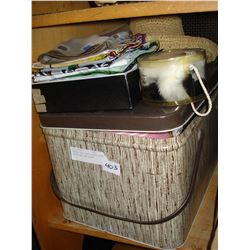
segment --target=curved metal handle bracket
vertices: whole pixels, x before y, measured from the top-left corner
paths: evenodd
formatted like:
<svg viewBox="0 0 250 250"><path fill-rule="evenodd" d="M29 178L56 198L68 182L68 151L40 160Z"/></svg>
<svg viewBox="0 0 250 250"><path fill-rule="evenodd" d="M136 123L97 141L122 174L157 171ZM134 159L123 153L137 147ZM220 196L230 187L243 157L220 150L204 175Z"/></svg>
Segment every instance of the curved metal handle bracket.
<svg viewBox="0 0 250 250"><path fill-rule="evenodd" d="M51 177L50 177L52 188L56 196L62 201L68 204L78 208L104 216L111 218L120 220L133 223L145 225L153 225L163 223L168 221L172 219L181 213L187 205L191 198L191 195L193 192L199 167L199 166L201 151L203 143L203 138L204 136L202 131L198 131L200 132L199 137L198 148L196 153L193 172L191 178L189 189L187 194L185 198L179 207L174 212L167 216L166 217L155 220L149 221L143 221L131 219L102 212L88 207L73 203L64 198L60 193L60 191L57 185L53 171L52 169L51 173Z"/></svg>

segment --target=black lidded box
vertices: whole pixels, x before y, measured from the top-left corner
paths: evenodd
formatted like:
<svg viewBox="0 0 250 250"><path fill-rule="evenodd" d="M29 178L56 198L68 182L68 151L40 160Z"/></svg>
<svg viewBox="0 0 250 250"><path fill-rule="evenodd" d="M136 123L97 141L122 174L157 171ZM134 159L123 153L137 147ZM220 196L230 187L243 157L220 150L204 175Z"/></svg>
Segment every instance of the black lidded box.
<svg viewBox="0 0 250 250"><path fill-rule="evenodd" d="M32 85L33 99L36 106L37 112L42 113L46 112L49 113L74 112L92 111L115 110L125 110L132 109L134 106L141 98L139 83L139 70L134 66L133 68L123 73L102 76L98 76L85 78L80 78L72 80L69 79L62 81L57 80L52 82L34 83Z"/></svg>

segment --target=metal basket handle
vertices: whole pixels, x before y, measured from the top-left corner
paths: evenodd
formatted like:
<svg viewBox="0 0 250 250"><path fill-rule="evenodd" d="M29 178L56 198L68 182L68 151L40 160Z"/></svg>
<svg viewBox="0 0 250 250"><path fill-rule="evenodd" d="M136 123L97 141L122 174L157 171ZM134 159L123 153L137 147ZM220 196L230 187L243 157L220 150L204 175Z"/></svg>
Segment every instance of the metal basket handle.
<svg viewBox="0 0 250 250"><path fill-rule="evenodd" d="M199 131L199 139L197 151L195 157L194 167L188 192L185 198L181 204L174 212L167 216L156 220L148 221L144 221L136 220L110 214L100 211L88 207L73 203L64 198L61 194L56 182L54 174L52 169L50 179L52 188L56 196L62 201L68 204L81 209L101 215L107 217L124 221L138 224L147 225L153 225L157 224L164 223L172 219L181 213L187 205L191 198L191 195L193 192L199 167L200 157L203 143L203 139L204 135L202 131Z"/></svg>

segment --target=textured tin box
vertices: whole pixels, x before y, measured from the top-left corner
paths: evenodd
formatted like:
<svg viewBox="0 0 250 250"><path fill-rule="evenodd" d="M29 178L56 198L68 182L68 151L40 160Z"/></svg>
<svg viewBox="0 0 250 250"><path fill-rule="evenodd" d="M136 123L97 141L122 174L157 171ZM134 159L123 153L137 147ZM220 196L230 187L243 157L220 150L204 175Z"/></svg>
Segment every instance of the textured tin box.
<svg viewBox="0 0 250 250"><path fill-rule="evenodd" d="M129 136L115 133L77 129L43 128L46 137L55 175L54 184L55 189L62 200L64 215L66 219L87 225L152 246L163 249L175 248L183 244L196 214L217 160L217 121L216 92L213 96L213 110L206 118L196 117L189 123L181 134L164 140Z"/></svg>
<svg viewBox="0 0 250 250"><path fill-rule="evenodd" d="M35 83L32 86L33 98L36 106L37 112L41 113L68 112L96 111L103 110L121 110L132 109L135 103L136 103L140 100L139 77L139 72L135 67L123 73L108 75L98 75L75 79L73 80L69 78L63 81L59 80L51 82Z"/></svg>

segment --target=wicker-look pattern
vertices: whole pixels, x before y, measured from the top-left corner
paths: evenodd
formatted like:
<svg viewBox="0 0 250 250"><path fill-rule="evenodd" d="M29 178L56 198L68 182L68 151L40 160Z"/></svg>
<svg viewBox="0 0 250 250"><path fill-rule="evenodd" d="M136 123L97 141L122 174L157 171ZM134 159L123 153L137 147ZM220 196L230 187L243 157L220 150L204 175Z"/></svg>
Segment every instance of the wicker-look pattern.
<svg viewBox="0 0 250 250"><path fill-rule="evenodd" d="M134 34L139 33L147 33L147 41L154 40L158 40L160 43L160 47L166 50L171 49L196 48L201 48L206 51L206 55L207 63L213 62L217 58L218 54L218 48L217 44L207 38L199 37L188 36L184 35L184 32L182 24L182 20L179 16L171 15L165 15L167 16L162 16L142 18L135 18L130 20L130 26L129 24L131 30Z"/></svg>
<svg viewBox="0 0 250 250"><path fill-rule="evenodd" d="M148 17L138 18L134 18L130 19L130 25L129 25L131 30L134 34L138 33L145 32L148 34L156 34L160 35L164 34L167 36L173 36L184 35L184 31L182 25L182 21L180 17L175 15L169 15L167 16Z"/></svg>
<svg viewBox="0 0 250 250"><path fill-rule="evenodd" d="M165 140L149 139L115 134L107 132L100 132L72 129L60 129L44 128L50 154L57 183L61 193L67 200L105 212L132 219L143 220L154 220L168 215L176 210L187 194L194 165L194 161L201 130L205 133L195 189L190 201L185 209L175 218L165 223L154 225L142 225L109 218L63 203L64 218L104 230L163 249L174 248L181 245L185 240L206 188L216 161L217 153L217 112L214 104L212 113L206 118L196 117L188 126L181 135ZM108 159L121 164L121 175L119 176L103 171L99 165L85 163L71 160L70 146L104 152Z"/></svg>
<svg viewBox="0 0 250 250"><path fill-rule="evenodd" d="M218 55L218 48L217 44L207 38L187 36L176 36L168 37L164 35L160 35L155 34L151 35L147 35L147 40L158 40L160 43L160 48L162 48L166 50L174 49L193 48L200 48L205 50L206 54L206 59L207 63L213 62L217 57Z"/></svg>

